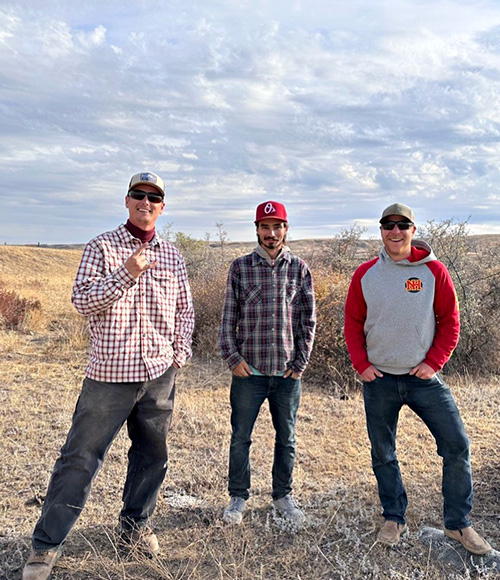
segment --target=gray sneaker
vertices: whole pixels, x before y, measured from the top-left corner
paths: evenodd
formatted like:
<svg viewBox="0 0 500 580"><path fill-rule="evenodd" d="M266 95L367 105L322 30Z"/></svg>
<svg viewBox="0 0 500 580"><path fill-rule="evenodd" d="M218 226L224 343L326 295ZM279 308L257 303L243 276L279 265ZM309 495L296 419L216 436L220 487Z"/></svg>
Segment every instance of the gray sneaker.
<svg viewBox="0 0 500 580"><path fill-rule="evenodd" d="M245 506L246 500L240 497L232 496L228 507L224 510L222 518L225 523L232 524L240 524L242 521L243 513Z"/></svg>
<svg viewBox="0 0 500 580"><path fill-rule="evenodd" d="M276 509L281 516L286 518L294 522L298 523L302 523L305 519L305 514L298 506L291 494L287 494L287 495L279 499L273 501L274 508Z"/></svg>

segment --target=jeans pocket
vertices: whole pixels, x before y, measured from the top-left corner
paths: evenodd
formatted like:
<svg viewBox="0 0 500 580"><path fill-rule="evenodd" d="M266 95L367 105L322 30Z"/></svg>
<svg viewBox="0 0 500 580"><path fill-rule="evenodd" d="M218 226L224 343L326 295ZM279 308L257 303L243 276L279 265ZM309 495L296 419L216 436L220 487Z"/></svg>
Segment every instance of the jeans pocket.
<svg viewBox="0 0 500 580"><path fill-rule="evenodd" d="M445 384L443 380L439 374L437 374L432 377L428 379L424 379L414 376L413 377L414 380L421 386L434 386L437 384L442 386Z"/></svg>
<svg viewBox="0 0 500 580"><path fill-rule="evenodd" d="M244 381L248 380L251 376L252 375L242 376L232 374L232 380L236 380L236 381L240 380Z"/></svg>

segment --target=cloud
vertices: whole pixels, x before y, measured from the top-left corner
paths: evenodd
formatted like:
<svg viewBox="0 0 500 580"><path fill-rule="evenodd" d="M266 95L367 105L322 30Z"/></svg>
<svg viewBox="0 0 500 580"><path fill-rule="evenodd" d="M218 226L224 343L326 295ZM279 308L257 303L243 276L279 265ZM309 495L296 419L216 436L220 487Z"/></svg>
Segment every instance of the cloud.
<svg viewBox="0 0 500 580"><path fill-rule="evenodd" d="M341 228L375 220L386 202L402 199L417 206L419 219L469 218L482 229L500 221L497 191L500 118L500 14L494 2L471 3L460 1L339 1L333 11L330 1L198 1L188 3L147 0L131 5L115 1L75 3L21 0L2 5L0 37L0 170L2 174L0 230L5 241L17 243L36 241L48 242L82 242L127 218L122 199L131 173L147 167L164 176L169 192L166 220L174 222L174 228L201 237L220 220L232 239L253 239L252 216L256 204L270 197L285 202L301 235L332 235ZM19 205L13 201L11 191L18 191L38 209L23 211L24 228L12 228Z"/></svg>

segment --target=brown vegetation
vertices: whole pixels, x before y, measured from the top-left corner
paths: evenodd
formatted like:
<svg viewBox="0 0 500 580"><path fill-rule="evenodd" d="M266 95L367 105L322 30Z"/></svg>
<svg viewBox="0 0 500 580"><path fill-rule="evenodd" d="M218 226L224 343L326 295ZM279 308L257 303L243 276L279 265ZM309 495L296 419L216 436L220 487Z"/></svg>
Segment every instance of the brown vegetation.
<svg viewBox="0 0 500 580"><path fill-rule="evenodd" d="M399 457L410 500L408 515L411 533L397 549L387 550L373 543L381 520L364 423L363 405L344 348L342 334L343 302L351 270L331 257L349 255L344 246L339 254L335 240L303 246L300 253L313 266L320 315L314 359L304 379L304 392L297 425L297 458L294 492L309 516L304 530L293 530L273 514L270 504L270 478L273 442L271 423L265 408L257 423L252 451L252 494L242 527L225 528L219 517L227 501L226 479L229 432L228 372L219 361L215 340L228 261L241 250L228 244L223 255L217 248L191 247L188 239L184 251L196 266L190 273L197 311L196 355L179 376L176 409L170 440L170 466L153 522L162 546L162 555L156 562L127 559L116 551L114 526L121 504L121 492L126 470L127 438L123 431L111 449L94 485L88 505L67 541L63 557L55 570L54 579L245 580L265 579L350 580L393 578L405 580L469 578L434 566L415 534L421 525L441 527L440 464L432 437L410 412L402 413L398 445ZM0 247L0 274L4 289L28 300L40 300L39 317L22 332L0 329L0 432L3 462L0 495L0 578L17 580L29 547L29 537L40 510L52 467L69 426L86 363L86 326L70 305L71 285L81 251ZM500 547L498 494L500 490L499 378L491 374L461 377L457 374L447 375L471 437L476 497L473 521L495 547ZM482 261L481 280L477 274L466 281L467 309L472 321L482 308L491 308L487 323L495 341L495 263ZM475 335L466 337L465 351L458 353L460 367L475 370ZM354 238L350 263L359 262L375 252L377 245L358 244ZM470 286L473 282L483 292L472 303ZM477 259L476 250L468 248L459 260ZM197 261L189 253L195 249L206 254ZM499 352L489 352L491 369Z"/></svg>
<svg viewBox="0 0 500 580"><path fill-rule="evenodd" d="M8 291L0 288L0 328L22 331L25 327L29 326L32 319L41 308L41 303L37 300L30 300L20 297L13 291Z"/></svg>

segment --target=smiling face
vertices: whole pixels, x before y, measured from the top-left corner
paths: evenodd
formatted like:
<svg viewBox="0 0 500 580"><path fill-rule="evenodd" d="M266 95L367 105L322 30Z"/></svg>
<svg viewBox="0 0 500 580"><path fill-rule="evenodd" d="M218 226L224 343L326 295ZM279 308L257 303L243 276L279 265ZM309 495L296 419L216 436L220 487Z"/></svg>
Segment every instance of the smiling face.
<svg viewBox="0 0 500 580"><path fill-rule="evenodd" d="M165 206L164 202L157 203L149 202L147 195L141 200L136 200L127 195L125 199L125 204L129 212L129 218L131 223L137 227L145 231L152 230L155 226L156 221L163 212ZM147 184L141 184L133 188L133 190L138 190L149 193L158 194L158 190L154 186Z"/></svg>
<svg viewBox="0 0 500 580"><path fill-rule="evenodd" d="M381 225L381 235L384 246L387 252L394 261L400 261L408 258L411 254L411 243L416 229L415 225L406 230L399 230L399 226L395 226L393 230L384 230ZM407 218L399 215L392 215L385 218L386 221L399 222L408 222Z"/></svg>

